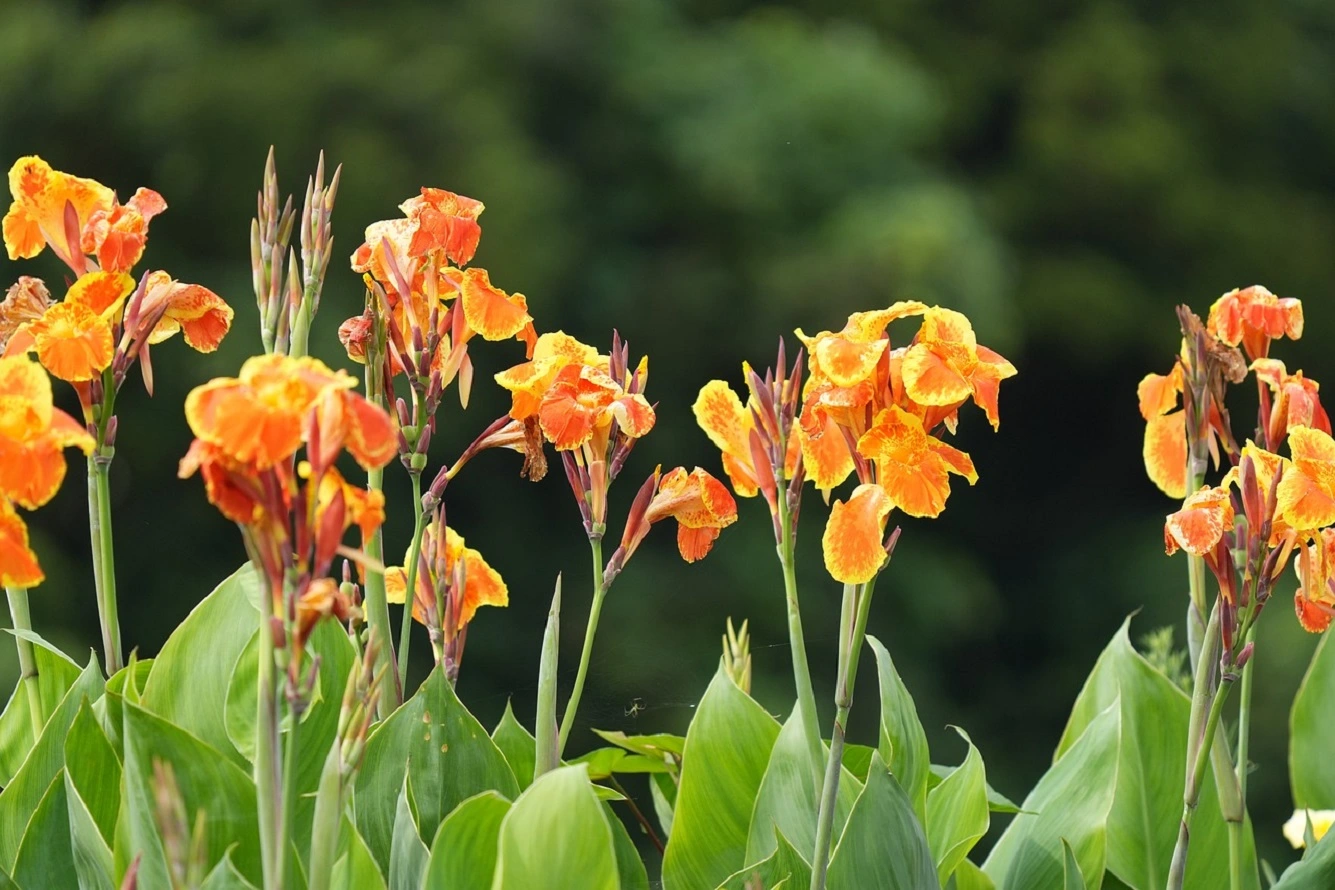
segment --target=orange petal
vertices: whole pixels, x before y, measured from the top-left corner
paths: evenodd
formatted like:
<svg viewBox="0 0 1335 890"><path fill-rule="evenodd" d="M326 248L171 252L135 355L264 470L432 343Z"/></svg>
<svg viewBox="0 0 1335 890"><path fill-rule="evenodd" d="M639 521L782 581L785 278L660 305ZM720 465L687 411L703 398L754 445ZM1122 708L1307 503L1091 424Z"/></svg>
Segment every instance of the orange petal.
<svg viewBox="0 0 1335 890"><path fill-rule="evenodd" d="M909 348L903 357L901 370L905 388L910 398L918 404L935 406L955 404L969 398L973 393L973 388L967 378L926 343L917 343Z"/></svg>
<svg viewBox="0 0 1335 890"><path fill-rule="evenodd" d="M40 365L22 355L0 359L0 434L16 437L24 437L46 428L51 423L53 412L52 403L53 397L50 378ZM25 422L21 427L16 424L20 415Z"/></svg>
<svg viewBox="0 0 1335 890"><path fill-rule="evenodd" d="M385 466L398 452L398 444L393 423L387 412L358 394L343 390L344 417L347 428L345 443L349 452L362 468L368 470Z"/></svg>
<svg viewBox="0 0 1335 890"><path fill-rule="evenodd" d="M459 616L460 625L465 625L472 621L478 608L485 605L503 607L508 605L508 589L501 575L489 565L477 550L470 548L464 548L462 555L464 561L465 589Z"/></svg>
<svg viewBox="0 0 1335 890"><path fill-rule="evenodd" d="M1177 407L1179 395L1182 391L1182 370L1180 365L1175 364L1170 375L1148 374L1142 379L1137 389L1140 411L1146 421L1168 413Z"/></svg>
<svg viewBox="0 0 1335 890"><path fill-rule="evenodd" d="M385 572L386 601L393 604L403 604L406 597L407 580L405 570L400 567L388 567Z"/></svg>
<svg viewBox="0 0 1335 890"><path fill-rule="evenodd" d="M1276 512L1281 519L1292 528L1302 530L1313 530L1335 523L1335 496L1329 487L1308 475L1301 464L1295 461L1281 479L1278 486Z"/></svg>
<svg viewBox="0 0 1335 890"><path fill-rule="evenodd" d="M83 275L69 288L64 303L82 305L94 314L111 321L124 304L124 299L135 289L135 282L132 277L123 273L106 271L98 271Z"/></svg>
<svg viewBox="0 0 1335 890"><path fill-rule="evenodd" d="M494 377L497 383L512 393L512 406L509 415L516 420L524 420L536 414L544 396L560 371L570 361L563 356L548 356L538 357L535 351L535 358L498 373Z"/></svg>
<svg viewBox="0 0 1335 890"><path fill-rule="evenodd" d="M45 239L38 222L19 201L13 201L0 224L1 231L9 260L27 259L37 256L45 246Z"/></svg>
<svg viewBox="0 0 1335 890"><path fill-rule="evenodd" d="M210 353L217 349L222 340L230 329L234 314L230 306L211 290L200 285L174 283L173 291L165 317L177 323L188 345L200 353ZM150 342L157 342L151 335Z"/></svg>
<svg viewBox="0 0 1335 890"><path fill-rule="evenodd" d="M36 586L44 580L44 575L30 546L26 526L8 501L0 498L0 583L7 587L28 588Z"/></svg>
<svg viewBox="0 0 1335 890"><path fill-rule="evenodd" d="M878 363L888 347L889 340L880 339L867 343L856 342L836 336L823 340L817 345L815 355L820 368L824 375L837 386L851 387L869 379L874 373Z"/></svg>
<svg viewBox="0 0 1335 890"><path fill-rule="evenodd" d="M470 268L464 272L461 284L461 299L468 326L487 340L497 341L514 337L533 321L527 310L526 298L521 294L508 294L491 284L486 269Z"/></svg>
<svg viewBox="0 0 1335 890"><path fill-rule="evenodd" d="M62 379L73 382L91 380L111 364L114 352L112 332L109 323L82 305L62 303L52 306L42 318L28 326L40 361L50 373Z"/></svg>
<svg viewBox="0 0 1335 890"><path fill-rule="evenodd" d="M827 492L838 486L853 472L855 465L847 440L838 426L826 412L815 412L812 432L804 425L798 425L796 430L802 453L806 473L820 491Z"/></svg>
<svg viewBox="0 0 1335 890"><path fill-rule="evenodd" d="M698 561L706 556L721 533L720 528L707 526L694 528L679 524L677 536L678 548L682 557L686 562L691 563Z"/></svg>
<svg viewBox="0 0 1335 890"><path fill-rule="evenodd" d="M654 410L642 394L636 393L616 398L609 407L618 424L620 431L630 438L639 438L650 432L655 424L656 418Z"/></svg>
<svg viewBox="0 0 1335 890"><path fill-rule="evenodd" d="M1185 499L1187 486L1186 472L1187 448L1184 411L1179 410L1160 416L1154 417L1147 422L1143 448L1143 457L1148 476L1165 494L1176 499Z"/></svg>
<svg viewBox="0 0 1335 890"><path fill-rule="evenodd" d="M1166 552L1171 555L1181 548L1196 556L1202 556L1214 549L1221 539L1225 531L1233 527L1234 511L1229 493L1226 488L1206 486L1187 497L1181 509L1168 516L1165 525L1165 542Z"/></svg>
<svg viewBox="0 0 1335 890"><path fill-rule="evenodd" d="M755 423L745 410L739 397L727 383L721 380L711 380L702 387L691 409L698 424L715 446L726 455L730 455L736 460L744 460L749 463L750 446L747 438Z"/></svg>
<svg viewBox="0 0 1335 890"><path fill-rule="evenodd" d="M826 568L837 581L848 584L863 584L873 579L887 560L883 539L886 521L893 507L891 499L879 485L863 484L856 488L847 502L835 501L822 538L822 544Z"/></svg>
<svg viewBox="0 0 1335 890"><path fill-rule="evenodd" d="M1333 609L1331 605L1309 600L1301 588L1295 592L1295 609L1298 620L1303 629L1310 633L1321 633L1327 630L1332 620Z"/></svg>

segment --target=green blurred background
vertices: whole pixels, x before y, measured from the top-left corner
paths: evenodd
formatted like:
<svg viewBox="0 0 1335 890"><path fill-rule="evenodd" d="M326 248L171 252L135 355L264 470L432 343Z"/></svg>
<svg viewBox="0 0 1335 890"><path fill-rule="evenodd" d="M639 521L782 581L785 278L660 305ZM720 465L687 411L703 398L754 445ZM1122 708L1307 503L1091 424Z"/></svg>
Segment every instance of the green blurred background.
<svg viewBox="0 0 1335 890"><path fill-rule="evenodd" d="M141 184L163 192L171 210L154 223L145 265L212 287L236 307L236 325L219 353L201 358L176 341L156 349L157 397L132 379L121 399L114 497L124 638L151 655L196 602L245 557L237 534L174 469L190 438L180 407L187 390L260 351L246 242L265 151L274 143L284 191L300 191L320 149L345 168L335 216L336 255L311 343L317 355L346 366L334 330L362 305L361 283L344 262L367 225L428 184L484 200L481 264L501 287L526 293L540 330L563 329L606 348L613 326L651 360L660 425L636 450L614 495L614 517L655 464L720 466L689 410L698 386L715 376L741 385L739 362L769 363L779 334L839 327L847 313L911 297L965 310L981 337L1021 369L1003 388L1000 435L971 409L958 438L980 468L977 487L959 485L939 521L907 520L895 561L880 583L870 629L888 644L917 700L938 761L957 762L963 750L947 724L963 725L983 751L993 785L1019 801L1043 771L1083 678L1123 617L1137 610L1133 638L1183 615L1185 564L1162 555L1161 521L1173 505L1143 477L1135 384L1146 371L1167 371L1176 345L1175 302L1204 311L1220 292L1257 282L1306 302L1307 338L1274 353L1320 380L1335 374L1329 343L1335 338L1335 8L1312 0L1194 4L866 2L755 4L734 0L470 0L460 3L0 3L0 161L31 153L129 194ZM580 724L632 731L683 731L715 665L725 616L751 620L758 699L784 713L792 696L781 587L764 505L751 500L704 564L683 565L667 529L658 530L619 581L605 609ZM513 605L476 618L460 683L463 699L489 724L510 698L531 724L538 646L555 574L566 573L563 680L571 679L587 603L587 550L560 469L536 486L519 479L514 455L488 453L450 487L449 520L506 575ZM1286 773L1287 709L1316 639L1298 629L1283 595L1260 627L1252 808L1261 853L1279 868L1292 857L1278 831L1291 809ZM37 629L73 653L97 643L80 463L59 497L30 519L49 581L33 595ZM810 491L801 520L800 572L810 657L823 703L832 694L839 591L822 570L818 540L826 509ZM521 359L516 343L477 344L474 402L466 414L447 399L432 463L448 460L507 404L489 374ZM400 553L409 530L405 473L389 467L389 552ZM874 738L874 677L865 671L851 736ZM62 273L49 254L23 265L0 261L0 279ZM1234 412L1241 431L1254 408L1243 394Z"/></svg>

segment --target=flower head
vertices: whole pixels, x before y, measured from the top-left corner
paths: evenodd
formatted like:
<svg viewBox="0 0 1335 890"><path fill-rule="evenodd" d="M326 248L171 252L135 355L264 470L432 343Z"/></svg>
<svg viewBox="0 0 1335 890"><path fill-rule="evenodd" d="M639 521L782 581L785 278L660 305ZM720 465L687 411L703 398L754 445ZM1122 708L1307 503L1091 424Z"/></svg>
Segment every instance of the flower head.
<svg viewBox="0 0 1335 890"><path fill-rule="evenodd" d="M1252 360L1267 357L1270 341L1284 337L1296 340L1303 335L1304 320L1301 302L1296 299L1278 297L1260 284L1241 289L1235 289L1218 298L1211 307L1207 321L1207 331L1231 347L1241 345Z"/></svg>
<svg viewBox="0 0 1335 890"><path fill-rule="evenodd" d="M1221 487L1204 487L1186 498L1183 508L1168 516L1165 525L1165 545L1168 556L1176 553L1178 549L1184 549L1195 556L1203 556L1215 550L1226 531L1233 527L1234 511L1229 490Z"/></svg>
<svg viewBox="0 0 1335 890"><path fill-rule="evenodd" d="M1289 375L1282 360L1268 359L1257 359L1251 366L1259 381L1265 383L1270 390L1273 398L1267 424L1267 437L1272 446L1277 448L1291 427L1302 426L1316 428L1327 434L1331 434L1330 420L1319 399L1319 383L1304 376L1301 370Z"/></svg>
<svg viewBox="0 0 1335 890"><path fill-rule="evenodd" d="M886 492L892 504L911 516L936 517L943 511L950 492L949 475L963 475L972 486L979 478L968 455L928 434L917 417L896 406L892 406L879 414L872 426L857 442L858 451L876 466L878 483Z"/></svg>
<svg viewBox="0 0 1335 890"><path fill-rule="evenodd" d="M81 246L82 253L94 255L103 270L118 272L128 271L139 261L145 248L149 223L153 217L167 210L167 205L160 193L140 187L126 204L122 205L114 197L111 208L99 207L92 211L82 231Z"/></svg>
<svg viewBox="0 0 1335 890"><path fill-rule="evenodd" d="M39 156L27 156L18 159L11 168L8 176L12 202L3 220L3 238L9 258L13 260L36 257L47 245L78 273L82 273L81 232L97 211L109 212L114 204L114 192L100 183L54 170Z"/></svg>
<svg viewBox="0 0 1335 890"><path fill-rule="evenodd" d="M1316 530L1335 523L1335 442L1329 434L1317 429L1296 425L1287 432L1292 460L1292 469L1284 474L1279 483L1277 512L1287 525L1298 530Z"/></svg>

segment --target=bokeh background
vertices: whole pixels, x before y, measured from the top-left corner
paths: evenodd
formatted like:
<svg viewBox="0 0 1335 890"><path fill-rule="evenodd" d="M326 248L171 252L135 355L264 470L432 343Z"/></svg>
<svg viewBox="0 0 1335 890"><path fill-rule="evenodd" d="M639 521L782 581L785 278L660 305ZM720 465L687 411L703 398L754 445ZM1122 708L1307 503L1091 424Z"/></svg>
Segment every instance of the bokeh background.
<svg viewBox="0 0 1335 890"><path fill-rule="evenodd" d="M984 753L992 784L1019 801L1046 767L1072 700L1107 639L1133 611L1133 638L1183 617L1185 563L1163 557L1161 521L1173 505L1143 477L1135 385L1146 372L1168 370L1177 340L1173 305L1184 300L1203 313L1220 292L1257 282L1306 303L1307 337L1274 353L1320 380L1335 376L1335 250L1335 8L1319 2L1177 4L1034 0L1025 4L846 0L760 4L731 0L468 0L458 3L67 3L14 1L0 4L0 160L31 153L129 194L141 184L163 192L171 209L153 224L146 264L213 287L236 307L236 325L219 353L201 358L177 341L156 349L157 396L132 379L119 402L120 432L113 480L124 638L151 655L195 603L245 558L237 534L174 469L190 438L180 406L188 390L260 350L248 260L248 228L266 150L275 144L283 190L300 192L321 148L345 169L335 215L336 255L311 343L317 355L346 366L334 332L363 302L360 281L344 264L365 226L429 183L486 201L479 262L500 286L525 293L541 330L563 329L605 348L614 326L651 360L660 425L636 450L614 495L614 517L655 464L720 466L689 410L699 385L716 376L741 384L740 361L767 364L780 334L839 327L847 313L910 297L957 307L1021 372L1003 387L1001 433L967 415L959 439L980 468L977 487L959 485L939 521L908 520L895 561L879 585L870 630L887 642L916 698L938 761L957 762L963 751L947 724L965 726ZM751 620L758 699L784 713L792 696L781 584L764 506L752 500L704 564L683 565L668 530L658 529L617 584L604 612L581 724L632 731L683 730L714 668L725 617ZM587 605L587 548L560 470L538 485L519 480L513 454L487 453L450 487L450 519L508 578L512 607L482 613L473 625L459 690L489 725L510 698L531 723L539 640L555 575L566 573L563 679L570 682ZM1286 773L1287 709L1316 640L1299 630L1281 596L1260 629L1251 807L1261 853L1279 869L1292 858L1278 831L1291 809ZM97 644L80 464L58 498L31 521L49 581L33 597L37 629L73 653ZM820 567L824 505L810 492L801 519L800 575L810 657L823 704L833 688L839 591ZM436 467L507 406L489 374L522 359L516 343L477 344L474 402L464 414L449 400L431 454ZM405 474L389 467L389 552L401 552L409 529ZM864 672L852 738L874 739L874 672ZM49 254L24 265L0 261L0 279L62 273ZM1243 394L1233 412L1243 428L1255 407Z"/></svg>

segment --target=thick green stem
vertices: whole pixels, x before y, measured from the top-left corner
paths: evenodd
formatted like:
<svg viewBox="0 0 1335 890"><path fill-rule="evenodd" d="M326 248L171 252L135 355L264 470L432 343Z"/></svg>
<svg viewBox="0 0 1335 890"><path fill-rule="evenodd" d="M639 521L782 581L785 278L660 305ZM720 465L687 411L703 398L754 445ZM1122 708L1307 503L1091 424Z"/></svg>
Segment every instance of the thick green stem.
<svg viewBox="0 0 1335 890"><path fill-rule="evenodd" d="M340 737L335 737L326 758L316 795L310 845L308 887L324 887L330 885L337 851L344 802L341 763L341 747L344 740Z"/></svg>
<svg viewBox="0 0 1335 890"><path fill-rule="evenodd" d="M300 720L295 713L291 717L289 730L282 740L283 748L281 796L278 847L278 860L287 885L296 886L296 876L297 864L292 854L292 827L297 793L296 782L297 766L296 762L297 744L297 736Z"/></svg>
<svg viewBox="0 0 1335 890"><path fill-rule="evenodd" d="M793 673L803 729L815 773L815 779L819 781L821 774L820 765L825 757L825 750L821 737L817 707L806 654L796 578L795 559L795 537L791 515L785 498L781 493L778 506L781 531L778 553L784 578Z"/></svg>
<svg viewBox="0 0 1335 890"><path fill-rule="evenodd" d="M284 884L282 840L283 810L281 793L279 719L275 672L275 649L271 624L273 593L265 589L259 636L256 741L254 766L263 881L263 890L281 890Z"/></svg>
<svg viewBox="0 0 1335 890"><path fill-rule="evenodd" d="M377 714L380 719L387 717L403 700L400 682L394 668L393 636L386 596L384 575L379 571L367 570L364 601L370 638L379 642L376 658L378 663L376 671L381 685L381 692L377 704ZM372 561L384 564L383 530L377 529L366 543L366 554ZM375 492L383 491L383 470L378 468L368 471L368 490Z"/></svg>
<svg viewBox="0 0 1335 890"><path fill-rule="evenodd" d="M45 723L45 717L40 696L38 676L32 642L16 634L15 638L20 669L20 685L25 689L34 745L40 737ZM14 631L32 631L27 588L6 586L6 591Z"/></svg>
<svg viewBox="0 0 1335 890"><path fill-rule="evenodd" d="M575 720L586 679L602 605L607 589L603 579L604 567L602 552L602 541L600 537L590 537L593 575L593 598L580 660L574 684L564 712L558 736L557 753L558 762L563 753Z"/></svg>
<svg viewBox="0 0 1335 890"><path fill-rule="evenodd" d="M410 472L413 490L413 501L415 512L414 531L408 554L408 563L405 567L406 577L406 584L399 639L398 662L398 677L406 698L408 661L411 638L412 608L416 590L419 558L422 544L425 514L422 508L421 497L421 471Z"/></svg>
<svg viewBox="0 0 1335 890"><path fill-rule="evenodd" d="M846 725L851 709L851 685L849 678L851 646L858 607L858 585L846 584L842 600L838 658L838 673L835 692L836 714L831 737L830 749L826 761L818 809L816 837L810 890L824 890L841 767Z"/></svg>
<svg viewBox="0 0 1335 890"><path fill-rule="evenodd" d="M90 505L91 530L93 538L95 573L96 593L107 675L111 676L123 667L118 616L109 478L111 455L104 452L110 451L103 445L89 462L90 477L90 495L95 503Z"/></svg>
<svg viewBox="0 0 1335 890"><path fill-rule="evenodd" d="M1230 890L1241 890L1243 883L1242 855L1244 844L1247 778L1249 766L1249 739L1253 678L1254 652L1242 668L1238 720L1238 735L1236 749L1236 770L1235 774L1243 818L1228 822L1230 877ZM1245 643L1253 643L1255 631L1253 627L1246 635Z"/></svg>

